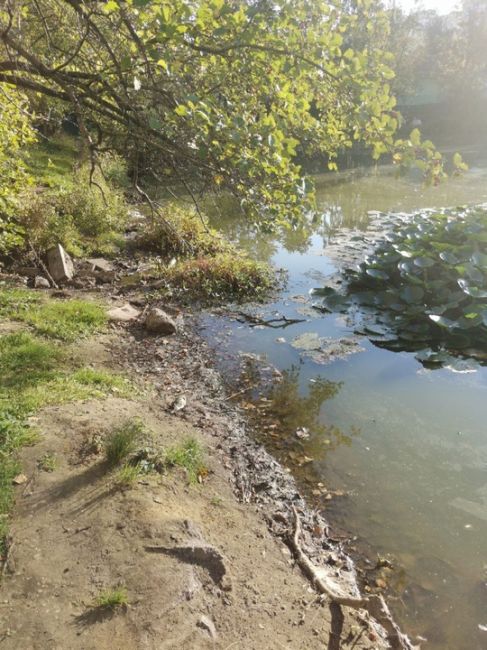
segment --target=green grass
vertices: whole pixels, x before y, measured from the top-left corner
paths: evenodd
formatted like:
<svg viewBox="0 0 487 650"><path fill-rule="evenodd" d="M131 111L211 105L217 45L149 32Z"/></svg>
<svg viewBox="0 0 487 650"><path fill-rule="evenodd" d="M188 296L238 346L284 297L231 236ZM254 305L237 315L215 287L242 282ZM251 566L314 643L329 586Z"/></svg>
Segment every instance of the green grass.
<svg viewBox="0 0 487 650"><path fill-rule="evenodd" d="M114 466L118 465L129 457L136 450L138 441L139 441L144 431L144 427L140 421L136 419L127 420L127 421L113 431L107 438L105 444L105 457L107 462L110 466Z"/></svg>
<svg viewBox="0 0 487 650"><path fill-rule="evenodd" d="M26 165L28 170L41 184L56 188L71 181L73 169L75 164L79 158L79 141L72 137L67 136L57 136L52 139L40 139L36 145L29 147L26 157Z"/></svg>
<svg viewBox="0 0 487 650"><path fill-rule="evenodd" d="M19 391L42 382L51 381L55 376L55 372L62 361L64 356L61 350L54 344L37 339L27 332L18 332L0 337L0 390L4 391L12 389Z"/></svg>
<svg viewBox="0 0 487 650"><path fill-rule="evenodd" d="M165 457L165 463L170 467L180 467L185 469L187 473L189 482L193 484L197 482L199 476L206 472L206 466L204 460L204 453L202 445L195 438L188 438L187 440L166 450Z"/></svg>
<svg viewBox="0 0 487 650"><path fill-rule="evenodd" d="M50 302L24 312L20 316L21 320L34 327L36 331L46 336L68 342L74 341L81 337L87 336L101 330L107 324L107 316L105 311L101 306L94 303L82 300L71 300L60 302Z"/></svg>
<svg viewBox="0 0 487 650"><path fill-rule="evenodd" d="M36 329L47 329L46 334L56 333L59 342L40 337L29 331L20 331L0 336L0 554L8 533L8 515L12 505L14 492L12 480L20 470L16 453L21 446L35 442L38 433L28 423L29 416L41 407L86 399L99 399L114 393L122 397L133 395L133 389L128 381L119 375L103 370L76 366L68 352L66 341L72 338L75 332L80 335L87 334L99 325L101 307L76 300L69 310L64 308L70 303L50 303L40 304L33 292L20 289L1 289L0 294L0 316L12 316L37 325ZM54 459L46 457L40 460L40 467L50 472L54 467ZM44 325L38 320L40 312L48 316Z"/></svg>
<svg viewBox="0 0 487 650"><path fill-rule="evenodd" d="M107 322L107 315L102 306L90 301L83 300L53 301L55 300L42 301L41 297L33 292L25 289L11 288L1 288L0 293L0 316L27 323L39 333L47 337L71 343L81 337L85 337L103 329Z"/></svg>
<svg viewBox="0 0 487 650"><path fill-rule="evenodd" d="M58 465L58 462L55 454L51 453L45 453L42 457L38 459L37 464L38 468L43 471L48 472L54 472Z"/></svg>
<svg viewBox="0 0 487 650"><path fill-rule="evenodd" d="M113 476L113 480L116 485L121 488L128 488L134 485L134 484L143 473L144 475L144 470L140 463L135 464L125 463Z"/></svg>
<svg viewBox="0 0 487 650"><path fill-rule="evenodd" d="M95 607L112 609L120 607L126 607L128 604L128 596L127 589L122 586L115 587L105 590L100 593L95 600Z"/></svg>
<svg viewBox="0 0 487 650"><path fill-rule="evenodd" d="M29 290L20 288L1 287L0 290L0 316L5 317L11 317L24 312L39 303L41 298L39 294Z"/></svg>

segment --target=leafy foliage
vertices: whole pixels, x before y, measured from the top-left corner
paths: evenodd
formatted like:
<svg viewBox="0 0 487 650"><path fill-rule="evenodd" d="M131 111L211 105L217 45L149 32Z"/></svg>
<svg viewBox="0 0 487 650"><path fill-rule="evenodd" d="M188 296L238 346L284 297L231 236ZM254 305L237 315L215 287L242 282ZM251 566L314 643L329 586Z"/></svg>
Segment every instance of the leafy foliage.
<svg viewBox="0 0 487 650"><path fill-rule="evenodd" d="M209 255L214 255L218 253L229 252L232 248L231 244L215 229L207 226L204 222L205 217L198 215L195 209L174 201L165 203L159 216L148 220L136 241L137 248L159 254L166 258L185 256L199 257ZM169 223L170 229L166 228Z"/></svg>
<svg viewBox="0 0 487 650"><path fill-rule="evenodd" d="M25 168L22 157L22 148L35 140L34 133L26 114L27 104L26 97L6 84L1 84L0 89L0 254L4 254L19 245L23 237L23 230L12 220L17 204L17 199L20 193L31 180Z"/></svg>
<svg viewBox="0 0 487 650"><path fill-rule="evenodd" d="M102 150L116 149L129 158L132 179L136 188L149 175L187 190L193 196L200 191L226 189L238 196L245 211L270 224L280 221L295 225L314 200L309 183L305 182L296 158L325 153L333 170L338 152L349 148L362 141L376 159L393 149L395 132L400 120L390 88L392 58L382 49L389 24L378 0L344 3L337 0L302 0L250 3L244 0L228 3L218 0L176 0L168 4L160 0L131 2L70 0L60 3L50 0L12 0L0 13L0 37L4 55L0 64L0 79L68 106L89 146L92 169L99 163Z"/></svg>
<svg viewBox="0 0 487 650"><path fill-rule="evenodd" d="M204 303L219 300L224 300L230 298L238 302L248 300L256 301L264 299L277 285L275 273L268 265L252 260L243 253L235 251L212 256L186 259L167 269L163 274L169 284L182 298L196 300Z"/></svg>
<svg viewBox="0 0 487 650"><path fill-rule="evenodd" d="M128 207L122 192L97 171L91 179L96 185L90 185L90 169L87 163L79 165L75 170L69 170L69 161L74 164L75 158L64 155L59 160L53 171L43 173L40 178L49 185L45 188L38 188L24 191L21 197L21 201L15 215L15 222L28 236L29 241L38 251L43 252L60 242L70 253L77 255L98 253L103 254L113 253L118 247L128 216ZM123 174L123 170L117 170L111 165L113 158L107 161L107 168L117 175ZM68 155L72 153L68 148Z"/></svg>
<svg viewBox="0 0 487 650"><path fill-rule="evenodd" d="M357 271L348 271L348 295L337 294L331 287L316 291L316 295L322 293L324 310L345 311L358 308L363 321L361 330L372 338L377 345L391 349L420 351L418 360L430 365L451 363L450 353L486 359L487 349L487 213L485 207L460 211L416 215L411 221L398 227L387 236L387 241L362 263Z"/></svg>

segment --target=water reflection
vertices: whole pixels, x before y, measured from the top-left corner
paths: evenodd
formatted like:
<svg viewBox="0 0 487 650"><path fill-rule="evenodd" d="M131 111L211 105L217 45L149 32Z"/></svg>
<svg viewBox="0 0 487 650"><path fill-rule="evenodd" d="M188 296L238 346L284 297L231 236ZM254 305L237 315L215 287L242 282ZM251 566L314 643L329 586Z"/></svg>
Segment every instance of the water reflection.
<svg viewBox="0 0 487 650"><path fill-rule="evenodd" d="M337 264L332 250L345 238L351 259L356 246L363 255L363 247L352 238L377 240L373 225L364 233L344 234L343 228L362 228L369 223L369 211L412 213L421 209L487 202L487 170L474 169L462 178L454 179L437 188L425 188L408 180L377 175L336 177L336 182L317 180L321 215L295 236L256 234L254 228L241 219L232 220L231 210L221 215L220 224L254 256L269 259L289 271L289 286L280 299L263 308L272 318L277 311L294 320L304 317L312 322L294 324L281 333L215 318L207 339L220 351L222 330L229 328L226 344L229 353L263 354L282 372L261 385L257 369L242 405L254 419L261 440L290 468L301 484L309 484L312 499L321 482L348 493L347 500L326 501L329 521L365 539L373 562L377 554L393 557L396 574L389 576L397 598L391 600L408 631L428 637L425 650L485 650L487 633L478 626L487 625L487 578L482 567L487 566L485 479L487 444L485 433L487 367L473 374L454 374L444 369L429 373L409 352L394 353L373 345L364 337L366 352L333 362L323 370L291 345L293 339L314 330L319 337L349 337L354 329L346 315L312 313L305 301L309 290L329 280L318 276L334 274ZM241 390L243 378L235 373L236 391ZM323 494L318 505L326 504Z"/></svg>
<svg viewBox="0 0 487 650"><path fill-rule="evenodd" d="M303 389L299 366L294 366L280 373L274 372L272 376L264 379L262 371L262 363L252 359L247 359L237 385L249 388L252 392L250 398L246 397L241 404L248 413L256 431L256 437L276 454L281 461L298 471L298 476L304 471L308 485L320 481L319 464L324 461L327 455L341 446L350 446L354 437L360 432L353 426L348 434L326 421L326 402L334 398L342 388L343 382L332 381L319 375L312 378L307 388Z"/></svg>

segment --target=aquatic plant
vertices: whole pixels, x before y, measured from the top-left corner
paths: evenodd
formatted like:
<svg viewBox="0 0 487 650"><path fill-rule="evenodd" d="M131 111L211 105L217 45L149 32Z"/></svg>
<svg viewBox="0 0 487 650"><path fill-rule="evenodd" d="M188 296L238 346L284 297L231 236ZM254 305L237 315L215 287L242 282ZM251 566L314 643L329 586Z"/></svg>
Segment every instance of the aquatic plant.
<svg viewBox="0 0 487 650"><path fill-rule="evenodd" d="M322 302L314 307L328 311L355 313L356 332L367 335L376 345L390 349L416 351L418 360L429 366L452 364L452 356L487 360L487 207L417 214L412 219L388 233L384 242L356 268L345 271L348 282L346 295L328 287L314 290L314 295L322 297Z"/></svg>

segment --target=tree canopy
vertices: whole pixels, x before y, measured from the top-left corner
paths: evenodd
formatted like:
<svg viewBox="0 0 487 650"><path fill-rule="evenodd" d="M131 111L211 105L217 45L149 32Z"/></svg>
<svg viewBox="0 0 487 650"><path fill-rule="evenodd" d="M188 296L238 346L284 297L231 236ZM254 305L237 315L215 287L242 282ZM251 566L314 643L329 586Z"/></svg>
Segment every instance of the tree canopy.
<svg viewBox="0 0 487 650"><path fill-rule="evenodd" d="M0 84L27 92L33 109L43 110L48 97L50 114L71 112L88 142L94 166L100 152L113 148L127 156L135 185L143 192L141 179L151 174L162 183L182 184L192 195L218 187L233 192L247 210L268 222L284 219L292 223L313 200L295 157L326 154L331 169L338 152L361 141L376 159L394 148L394 136L399 119L390 87L392 57L382 49L389 23L377 0L355 0L345 3L333 0L130 0L7 0L0 10ZM423 164L435 171L439 166L432 147L423 148L416 137L414 143L400 142L401 163L410 156L424 158Z"/></svg>

